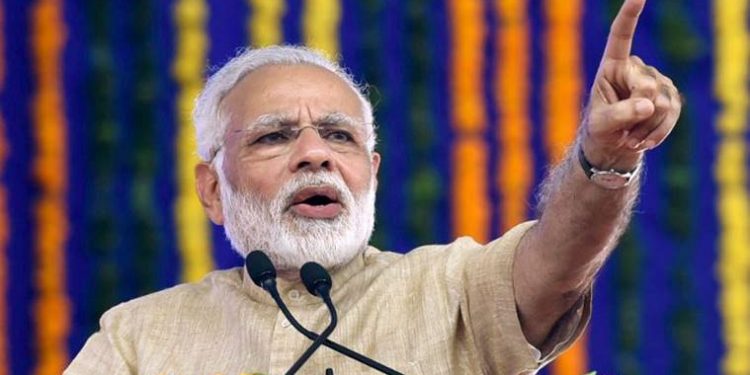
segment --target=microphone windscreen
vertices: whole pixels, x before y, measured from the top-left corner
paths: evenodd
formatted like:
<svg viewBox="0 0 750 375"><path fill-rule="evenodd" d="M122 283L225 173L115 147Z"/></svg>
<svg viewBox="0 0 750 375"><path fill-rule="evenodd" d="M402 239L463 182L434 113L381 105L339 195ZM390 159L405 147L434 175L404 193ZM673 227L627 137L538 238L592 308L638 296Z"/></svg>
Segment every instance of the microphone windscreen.
<svg viewBox="0 0 750 375"><path fill-rule="evenodd" d="M313 262L307 262L302 267L300 271L300 276L308 292L314 295L318 295L317 290L319 286L324 285L327 287L327 291L331 289L332 283L329 273L320 264Z"/></svg>
<svg viewBox="0 0 750 375"><path fill-rule="evenodd" d="M262 287L262 283L267 280L276 278L276 270L269 258L262 250L255 250L248 254L245 259L245 266L249 275L255 284Z"/></svg>

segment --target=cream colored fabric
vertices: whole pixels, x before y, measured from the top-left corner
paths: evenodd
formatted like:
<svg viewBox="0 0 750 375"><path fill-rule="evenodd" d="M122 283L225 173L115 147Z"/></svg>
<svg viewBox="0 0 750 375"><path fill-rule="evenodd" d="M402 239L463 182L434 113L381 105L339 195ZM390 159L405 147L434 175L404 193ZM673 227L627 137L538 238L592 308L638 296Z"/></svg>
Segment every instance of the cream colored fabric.
<svg viewBox="0 0 750 375"><path fill-rule="evenodd" d="M544 356L524 339L517 316L511 277L513 250L532 223L525 223L485 247L468 238L461 238L450 244L425 246L402 255L369 248L364 254L333 274L333 298L339 313L339 324L331 339L379 361L405 374L531 374L555 356L579 335L590 315L590 294L586 295L559 323L551 337ZM82 350L66 371L67 375L102 374L212 374L234 375L260 373L283 374L309 345L310 341L292 328L267 294L252 283L242 268L213 272L199 283L181 285L122 304L105 313L101 320L101 330L90 337ZM279 280L280 293L294 314L307 329L319 332L329 323L328 311L319 299L308 294L302 285ZM298 373L322 375L328 366L339 374L380 373L323 346Z"/></svg>

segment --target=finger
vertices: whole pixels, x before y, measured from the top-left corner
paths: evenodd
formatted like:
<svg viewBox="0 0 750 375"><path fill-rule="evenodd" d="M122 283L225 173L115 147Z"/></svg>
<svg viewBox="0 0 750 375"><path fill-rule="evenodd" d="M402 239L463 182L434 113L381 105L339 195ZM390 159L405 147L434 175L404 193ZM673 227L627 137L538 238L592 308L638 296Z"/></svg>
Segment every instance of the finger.
<svg viewBox="0 0 750 375"><path fill-rule="evenodd" d="M673 110L670 111L654 130L649 133L642 143L642 149L653 149L662 143L669 135L675 127L679 118L681 111L681 104L679 98L674 97L672 100Z"/></svg>
<svg viewBox="0 0 750 375"><path fill-rule="evenodd" d="M631 55L629 59L628 67L623 76L624 80L624 85L627 87L628 97L641 97L655 100L659 92L660 81L669 80L661 74L654 67L647 65L637 56Z"/></svg>
<svg viewBox="0 0 750 375"><path fill-rule="evenodd" d="M647 66L634 66L626 76L626 83L630 92L630 97L636 97L647 98L652 100L656 100L659 94L659 88L660 86L658 78L659 73L654 68Z"/></svg>
<svg viewBox="0 0 750 375"><path fill-rule="evenodd" d="M630 56L632 43L639 16L645 5L645 0L625 0L612 24L605 49L604 56L605 59L624 60Z"/></svg>
<svg viewBox="0 0 750 375"><path fill-rule="evenodd" d="M590 114L590 122L591 126L588 130L591 135L597 137L609 137L616 132L625 130L629 131L633 126L651 117L654 113L655 108L653 104L650 100L641 98L631 98L602 106L602 108Z"/></svg>
<svg viewBox="0 0 750 375"><path fill-rule="evenodd" d="M659 94L653 102L655 107L654 114L633 128L630 133L629 138L626 144L630 149L651 148L643 142L653 131L663 124L670 114L676 111L679 112L680 105L678 101L674 100L674 96L671 92L674 88L666 83L659 86Z"/></svg>

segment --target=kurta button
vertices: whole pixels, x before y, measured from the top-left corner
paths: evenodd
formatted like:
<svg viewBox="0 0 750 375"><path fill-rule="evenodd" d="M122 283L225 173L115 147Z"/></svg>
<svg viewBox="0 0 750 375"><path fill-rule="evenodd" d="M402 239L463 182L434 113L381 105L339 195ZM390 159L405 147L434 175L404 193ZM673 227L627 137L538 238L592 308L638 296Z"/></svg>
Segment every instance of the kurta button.
<svg viewBox="0 0 750 375"><path fill-rule="evenodd" d="M284 328L288 328L290 326L290 322L286 319L282 321L281 326Z"/></svg>
<svg viewBox="0 0 750 375"><path fill-rule="evenodd" d="M300 297L300 292L297 290L291 290L289 293L289 297L294 300L298 300Z"/></svg>

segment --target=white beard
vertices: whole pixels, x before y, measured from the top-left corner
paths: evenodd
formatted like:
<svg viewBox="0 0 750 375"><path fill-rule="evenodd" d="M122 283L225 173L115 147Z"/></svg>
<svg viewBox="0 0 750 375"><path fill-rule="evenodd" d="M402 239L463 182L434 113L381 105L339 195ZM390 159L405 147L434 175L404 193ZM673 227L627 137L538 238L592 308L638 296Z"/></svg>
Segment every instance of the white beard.
<svg viewBox="0 0 750 375"><path fill-rule="evenodd" d="M330 172L302 173L286 184L270 202L251 192L247 193L234 190L224 176L219 165L220 189L222 201L225 233L235 251L244 257L253 250L263 250L269 257L279 272L283 273L300 269L305 262L314 261L329 269L336 268L347 263L364 250L367 246L374 226L375 204L375 179L371 179L369 187L362 193L354 196L338 174ZM329 186L337 191L339 201L343 207L342 213L332 219L317 219L300 216L287 209L292 201L293 196L302 189L314 186Z"/></svg>

